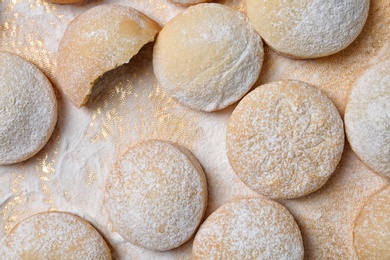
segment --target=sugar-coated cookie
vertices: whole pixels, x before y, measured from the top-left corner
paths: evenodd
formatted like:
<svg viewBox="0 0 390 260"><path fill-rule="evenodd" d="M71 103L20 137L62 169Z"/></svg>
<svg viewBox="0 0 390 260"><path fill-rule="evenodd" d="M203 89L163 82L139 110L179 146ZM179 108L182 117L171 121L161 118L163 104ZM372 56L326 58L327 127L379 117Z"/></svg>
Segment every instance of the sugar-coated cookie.
<svg viewBox="0 0 390 260"><path fill-rule="evenodd" d="M353 238L354 248L359 260L360 259L390 259L390 186L373 195L369 200L368 200L359 213L354 225Z"/></svg>
<svg viewBox="0 0 390 260"><path fill-rule="evenodd" d="M193 247L193 259L281 259L292 260L303 259L304 253L302 238L300 230L293 217L287 209L280 204L271 200L260 198L254 198L250 199L245 199L235 202L223 205L210 215L200 227L195 237Z"/></svg>
<svg viewBox="0 0 390 260"><path fill-rule="evenodd" d="M106 4L94 7L88 10L74 19L68 26L60 42L57 55L57 75L59 85L67 97L75 106L80 107L86 103L91 93L94 84L104 73L128 62L145 44L154 40L155 36L160 31L160 26L148 17L133 8L119 5Z"/></svg>
<svg viewBox="0 0 390 260"><path fill-rule="evenodd" d="M97 230L88 222L77 216L69 213L59 212L43 212L31 216L15 225L6 236L0 249L0 255L1 259L24 259L28 260L45 259L86 259L93 260L97 259L106 260L111 260L111 253L109 248L104 240Z"/></svg>
<svg viewBox="0 0 390 260"><path fill-rule="evenodd" d="M156 40L153 53L153 65L156 76L163 89L184 105L201 111L212 111L224 108L237 101L248 92L259 76L263 58L263 45L260 37L249 23L245 15L236 10L220 4L210 3L205 3L192 6L171 20L162 30Z"/></svg>
<svg viewBox="0 0 390 260"><path fill-rule="evenodd" d="M52 134L57 120L57 102L55 94L49 81L46 77L36 66L17 55L6 52L0 52L0 165L5 165L23 161L31 157L41 150L47 142Z"/></svg>
<svg viewBox="0 0 390 260"><path fill-rule="evenodd" d="M333 54L345 48L353 42L360 33L367 19L370 1L368 0L316 0L296 1L274 0L246 0L248 17L261 36L269 46L278 52L290 57L306 59L322 57Z"/></svg>
<svg viewBox="0 0 390 260"><path fill-rule="evenodd" d="M352 88L347 101L344 119L345 123L347 138L353 150L364 163L375 172L383 176L390 177L390 61L386 61L378 64L366 70Z"/></svg>
<svg viewBox="0 0 390 260"><path fill-rule="evenodd" d="M105 197L105 208L115 230L127 241L142 247L160 251L168 250L179 246L191 238L203 218L207 203L207 185L205 176L201 166L193 155L186 149L178 145L164 141L150 140L139 144L131 148L118 159L112 172L107 181Z"/></svg>
<svg viewBox="0 0 390 260"><path fill-rule="evenodd" d="M230 164L240 179L252 189L261 194L274 198L293 198L303 196L320 188L328 179L340 161L344 145L344 132L342 119L333 103L320 90L301 81L286 80L266 84L258 87L243 98L233 112L228 122L227 137L227 153Z"/></svg>

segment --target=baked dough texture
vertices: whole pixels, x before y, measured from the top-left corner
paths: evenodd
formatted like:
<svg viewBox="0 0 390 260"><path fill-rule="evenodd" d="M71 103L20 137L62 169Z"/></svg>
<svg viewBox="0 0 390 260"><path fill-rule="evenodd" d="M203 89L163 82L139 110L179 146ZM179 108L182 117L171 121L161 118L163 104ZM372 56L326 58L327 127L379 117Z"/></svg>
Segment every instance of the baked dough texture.
<svg viewBox="0 0 390 260"><path fill-rule="evenodd" d="M165 90L182 104L197 110L210 111L222 109L237 101L248 92L257 79L259 75L263 59L263 45L260 37L250 24L245 15L229 7L219 4L205 3L189 7L188 9L171 20L162 30L156 40L153 53L153 68L158 81Z"/></svg>
<svg viewBox="0 0 390 260"><path fill-rule="evenodd" d="M171 2L178 5L184 6L188 6L201 3L213 1L211 0L168 0Z"/></svg>
<svg viewBox="0 0 390 260"><path fill-rule="evenodd" d="M74 19L68 26L60 42L57 55L57 68L58 84L69 99L76 107L81 107L86 103L92 90L94 84L104 73L128 62L145 44L154 40L155 36L160 31L160 26L145 15L130 7L108 4L110 5L99 5L88 10Z"/></svg>
<svg viewBox="0 0 390 260"><path fill-rule="evenodd" d="M139 144L130 149L119 158L112 173L107 180L105 199L105 208L115 230L127 241L138 246L154 250L163 251L178 247L191 238L204 216L207 203L207 185L205 176L201 166L193 155L183 147L164 141L150 140Z"/></svg>
<svg viewBox="0 0 390 260"><path fill-rule="evenodd" d="M358 156L370 169L383 176L390 177L390 61L385 61L374 66L365 71L360 78L352 88L348 98L344 117L346 130L347 138L353 150Z"/></svg>
<svg viewBox="0 0 390 260"><path fill-rule="evenodd" d="M368 15L370 0L330 0L326 1L320 0L294 1L288 0L246 0L247 12L249 18L253 25L268 45L275 50L289 57L306 59L327 56L340 51L348 46L355 40L362 30Z"/></svg>
<svg viewBox="0 0 390 260"><path fill-rule="evenodd" d="M293 217L287 209L280 204L271 200L260 198L255 198L251 199L246 199L224 205L211 214L201 226L195 237L193 247L193 259L283 259L290 260L303 259L304 252L302 239L300 230Z"/></svg>
<svg viewBox="0 0 390 260"><path fill-rule="evenodd" d="M59 212L43 212L31 216L15 225L15 227L8 233L3 242L0 251L1 259L24 259L28 260L49 259L88 259L93 260L97 259L104 260L111 260L111 253L109 248L100 234L88 222L77 216L69 213Z"/></svg>
<svg viewBox="0 0 390 260"><path fill-rule="evenodd" d="M17 55L5 52L0 52L0 165L5 165L23 161L31 157L41 150L47 142L52 134L57 120L57 101L53 90L51 84L44 74L34 65Z"/></svg>
<svg viewBox="0 0 390 260"><path fill-rule="evenodd" d="M359 259L390 259L390 186L373 195L362 208L356 220L353 233L355 251Z"/></svg>
<svg viewBox="0 0 390 260"><path fill-rule="evenodd" d="M240 179L252 189L260 194L274 198L285 199L294 198L306 195L320 188L328 179L340 161L344 145L344 132L342 119L333 103L318 89L303 82L290 80L269 83L258 87L243 98L233 112L228 122L227 137L227 153L230 164Z"/></svg>

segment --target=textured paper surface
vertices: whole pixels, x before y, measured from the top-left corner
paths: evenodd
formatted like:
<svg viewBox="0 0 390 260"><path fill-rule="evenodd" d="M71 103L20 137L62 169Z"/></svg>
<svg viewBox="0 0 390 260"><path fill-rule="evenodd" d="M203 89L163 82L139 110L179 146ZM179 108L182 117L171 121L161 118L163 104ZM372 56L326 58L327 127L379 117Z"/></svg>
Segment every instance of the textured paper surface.
<svg viewBox="0 0 390 260"><path fill-rule="evenodd" d="M223 204L239 198L258 196L237 178L228 163L225 147L226 123L235 105L218 112L210 113L197 112L182 106L165 94L156 81L152 71L151 57L153 44L148 44L130 63L106 74L98 84L97 90L85 108L78 109L71 105L56 87L59 104L59 120L52 138L42 151L26 162L9 166L0 166L0 239L4 236L16 223L34 213L47 210L57 210L73 212L91 222L103 235L112 248L114 256L118 259L191 259L192 240L177 249L166 252L158 252L142 249L125 242L112 227L103 206L105 182L116 157L129 147L139 141L154 138L174 141L188 148L198 159L203 166L208 178L209 198L208 215ZM303 234L306 259L356 259L352 244L352 234L353 222L362 204L370 195L389 184L389 180L379 177L361 163L347 144L340 165L325 186L315 193L299 199L281 201L294 215ZM367 23L358 39L342 52L322 59L301 61L281 57L266 47L264 66L257 85L280 79L297 79L305 81L323 90L332 99L343 116L347 94L355 80L370 66L390 58L390 6L387 0L372 1ZM21 55L41 68L52 81L56 82L56 69L55 56L59 41L67 25L75 16L98 4L115 3L131 6L143 12L163 25L183 9L170 4L166 0L100 1L71 6L59 6L39 0L2 0L0 4L0 49L10 51ZM241 11L246 11L243 1L224 1Z"/></svg>

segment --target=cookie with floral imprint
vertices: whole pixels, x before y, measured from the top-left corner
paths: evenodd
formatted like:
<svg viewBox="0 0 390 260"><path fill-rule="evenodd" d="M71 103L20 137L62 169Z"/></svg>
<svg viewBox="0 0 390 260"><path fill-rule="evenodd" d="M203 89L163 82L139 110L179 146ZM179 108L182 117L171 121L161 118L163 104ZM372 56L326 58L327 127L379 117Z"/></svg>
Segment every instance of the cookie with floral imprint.
<svg viewBox="0 0 390 260"><path fill-rule="evenodd" d="M334 104L322 91L304 82L293 80L284 80L259 86L242 99L233 112L228 122L227 137L227 153L230 164L237 175L248 187L261 194L276 199L289 199L304 196L319 189L329 178L336 168L343 152L344 142L344 133L343 122Z"/></svg>

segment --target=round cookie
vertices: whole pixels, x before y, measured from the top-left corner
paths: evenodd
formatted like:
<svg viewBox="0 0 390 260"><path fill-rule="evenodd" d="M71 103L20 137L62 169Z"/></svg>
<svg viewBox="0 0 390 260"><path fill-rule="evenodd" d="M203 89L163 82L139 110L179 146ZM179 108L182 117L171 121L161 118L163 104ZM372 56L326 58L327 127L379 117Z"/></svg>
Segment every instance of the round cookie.
<svg viewBox="0 0 390 260"><path fill-rule="evenodd" d="M94 84L104 73L126 63L147 43L153 41L160 29L159 25L145 15L130 7L108 4L93 7L74 19L68 26L60 42L57 55L57 68L58 84L69 99L75 106L80 107L86 103L91 93Z"/></svg>
<svg viewBox="0 0 390 260"><path fill-rule="evenodd" d="M258 87L243 98L233 112L228 122L227 137L227 153L229 161L233 169L241 180L256 192L273 198L288 199L306 195L320 188L328 179L340 161L344 144L344 133L342 120L334 104L319 90L303 82L289 80L270 83Z"/></svg>
<svg viewBox="0 0 390 260"><path fill-rule="evenodd" d="M268 45L275 50L289 57L305 59L316 58L330 55L342 50L352 43L360 33L367 19L370 1L368 0L345 0L341 1L337 0L324 1L320 0L296 1L272 0L246 0L247 12L249 18L255 28Z"/></svg>
<svg viewBox="0 0 390 260"><path fill-rule="evenodd" d="M259 75L263 58L263 45L260 37L249 23L245 15L229 7L220 4L208 3L192 6L171 20L162 30L156 40L153 53L153 66L156 77L162 88L184 105L201 111L212 111L222 109L237 101L248 92L257 79Z"/></svg>
<svg viewBox="0 0 390 260"><path fill-rule="evenodd" d="M390 187L388 187L373 195L360 211L354 225L353 238L354 248L359 260L360 259L390 259Z"/></svg>
<svg viewBox="0 0 390 260"><path fill-rule="evenodd" d="M88 222L79 217L72 214L61 212L43 212L31 216L15 225L7 235L4 240L0 249L0 253L1 259L63 259L66 255L66 259L111 259L111 255L110 250L103 238Z"/></svg>
<svg viewBox="0 0 390 260"><path fill-rule="evenodd" d="M57 120L57 101L53 90L51 84L44 74L34 65L17 55L5 52L0 52L0 165L5 165L23 161L31 157L41 150L47 142L52 134Z"/></svg>
<svg viewBox="0 0 390 260"><path fill-rule="evenodd" d="M126 241L145 248L161 251L168 250L179 246L190 239L199 225L205 213L207 201L207 185L205 176L201 166L193 155L183 147L164 141L151 140L139 144L125 152L117 161L114 169L107 182L104 205L113 226Z"/></svg>
<svg viewBox="0 0 390 260"><path fill-rule="evenodd" d="M201 3L213 1L211 0L168 0L171 2L178 5L183 6L188 6Z"/></svg>
<svg viewBox="0 0 390 260"><path fill-rule="evenodd" d="M201 226L195 237L193 247L193 253L194 259L287 259L291 260L298 259L303 259L304 253L303 244L300 230L293 217L287 209L278 203L267 199L259 198L246 199L224 205L211 214Z"/></svg>
<svg viewBox="0 0 390 260"><path fill-rule="evenodd" d="M353 150L364 163L375 172L386 177L390 177L390 61L386 61L369 68L360 78L352 88L347 101L344 119L347 138Z"/></svg>

